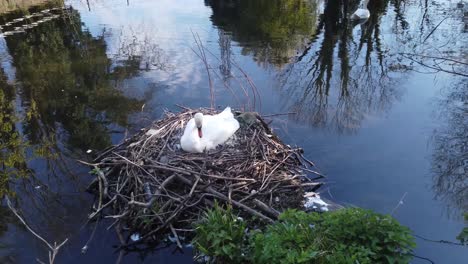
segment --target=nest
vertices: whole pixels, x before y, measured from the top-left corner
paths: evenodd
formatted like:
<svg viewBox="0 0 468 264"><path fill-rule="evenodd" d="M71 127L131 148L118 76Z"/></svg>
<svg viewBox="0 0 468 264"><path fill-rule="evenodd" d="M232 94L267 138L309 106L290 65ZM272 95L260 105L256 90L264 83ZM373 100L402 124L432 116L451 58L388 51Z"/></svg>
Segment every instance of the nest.
<svg viewBox="0 0 468 264"><path fill-rule="evenodd" d="M119 234L122 243L126 245L142 242L160 241L169 235L174 238L180 246L179 237L189 237L193 229L193 224L207 208L211 208L216 201L222 204L230 204L246 217L253 216L260 222L272 222L285 208L299 208L303 206L303 192L316 189L319 185L310 174L318 174L312 170L313 163L304 158L302 149L291 147L282 143L278 137L274 135L268 125L258 114L250 112L234 114L242 126L230 140L215 150L199 154L183 152L180 148L180 138L186 124L197 111L206 114L214 113L208 109L191 110L186 108L182 113L166 113L164 118L141 131L121 144L102 151L92 164L96 177L90 188L96 195L95 211L90 215L90 219L102 215L107 218L113 218L119 227L126 230L126 234L139 234L136 242Z"/></svg>

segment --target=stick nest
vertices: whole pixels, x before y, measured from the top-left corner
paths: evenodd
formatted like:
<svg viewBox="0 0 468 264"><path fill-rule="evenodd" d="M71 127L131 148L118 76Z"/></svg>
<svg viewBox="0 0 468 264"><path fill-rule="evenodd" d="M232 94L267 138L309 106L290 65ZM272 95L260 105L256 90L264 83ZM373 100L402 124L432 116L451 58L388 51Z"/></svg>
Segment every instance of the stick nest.
<svg viewBox="0 0 468 264"><path fill-rule="evenodd" d="M124 239L120 232L124 229L128 235L137 233L141 235L138 242L160 241L170 235L180 245L180 234L187 238L193 230L193 225L205 210L212 207L215 200L222 204L230 204L245 217L254 216L261 222L272 222L285 208L299 208L303 206L304 192L318 188L319 184L313 181L309 174L315 173L311 168L314 164L303 157L301 148L293 148L281 142L259 115L251 112L234 114L242 125L235 135L224 144L216 149L202 154L188 153L180 149L180 138L187 123L196 112L213 114L209 109L186 110L180 113L166 113L164 118L156 122L122 143L101 152L92 165L96 178L89 188L97 197L91 219L101 215L115 220L121 242L125 245L133 244L128 237Z"/></svg>

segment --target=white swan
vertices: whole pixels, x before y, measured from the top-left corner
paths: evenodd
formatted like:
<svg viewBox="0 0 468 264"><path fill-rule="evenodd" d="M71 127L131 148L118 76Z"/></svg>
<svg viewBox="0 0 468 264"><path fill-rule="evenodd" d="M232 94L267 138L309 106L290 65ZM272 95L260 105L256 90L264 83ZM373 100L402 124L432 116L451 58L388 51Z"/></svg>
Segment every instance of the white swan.
<svg viewBox="0 0 468 264"><path fill-rule="evenodd" d="M362 0L360 4L358 9L351 15L351 19L357 20L361 20L368 19L370 16L370 12L367 7L367 5L369 0Z"/></svg>
<svg viewBox="0 0 468 264"><path fill-rule="evenodd" d="M234 117L229 106L220 113L216 115L204 115L201 113L196 113L192 119L190 119L186 126L180 142L181 144L181 148L185 151L195 153L201 153L205 150L210 150L223 143L233 135L239 128L239 122Z"/></svg>

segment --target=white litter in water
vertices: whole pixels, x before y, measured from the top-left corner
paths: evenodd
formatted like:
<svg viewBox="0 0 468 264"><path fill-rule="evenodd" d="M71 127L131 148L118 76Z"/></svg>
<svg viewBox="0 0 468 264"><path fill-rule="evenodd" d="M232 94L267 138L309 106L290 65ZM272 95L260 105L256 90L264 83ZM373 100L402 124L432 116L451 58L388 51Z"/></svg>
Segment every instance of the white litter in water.
<svg viewBox="0 0 468 264"><path fill-rule="evenodd" d="M81 253L84 254L85 254L88 248L88 246L86 245L82 248Z"/></svg>
<svg viewBox="0 0 468 264"><path fill-rule="evenodd" d="M92 152L92 151L93 150L89 149L85 152L88 154Z"/></svg>
<svg viewBox="0 0 468 264"><path fill-rule="evenodd" d="M305 193L304 197L305 199L304 203L304 207L308 209L318 209L323 212L325 211L329 211L329 207L328 209L329 204L325 202L320 198L319 194L311 192L307 192L309 193Z"/></svg>
<svg viewBox="0 0 468 264"><path fill-rule="evenodd" d="M137 233L135 233L130 236L131 240L135 242L135 241L139 241L140 239L140 235Z"/></svg>
<svg viewBox="0 0 468 264"><path fill-rule="evenodd" d="M35 189L40 189L42 187L38 185L39 186L35 186Z"/></svg>

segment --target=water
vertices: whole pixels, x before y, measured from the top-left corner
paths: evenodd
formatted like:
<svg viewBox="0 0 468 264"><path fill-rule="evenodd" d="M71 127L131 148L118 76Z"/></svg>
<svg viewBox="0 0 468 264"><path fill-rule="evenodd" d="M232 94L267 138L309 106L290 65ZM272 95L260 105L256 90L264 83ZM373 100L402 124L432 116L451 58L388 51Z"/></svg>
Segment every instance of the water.
<svg viewBox="0 0 468 264"><path fill-rule="evenodd" d="M10 13L0 18L1 31L7 36L0 37L0 122L1 193L8 193L31 226L50 241L69 240L58 256L57 263L112 263L118 260L117 239L110 222L101 222L93 235L94 223L85 225L94 198L84 191L91 178L86 167L77 163L75 159L87 159L94 153L159 118L165 109L178 111L176 104L192 107L210 106L209 82L204 64L197 55L196 37L206 49L215 91L216 106L254 107L263 114L296 112L272 118L275 130L285 142L303 147L307 155L328 178L323 194L340 203L374 209L382 213L394 212L394 216L418 235L432 239L453 241L464 226L460 213L468 211L466 186L467 78L460 75L438 72L418 63L466 74L466 65L434 64L434 58L422 58L413 54L450 58L466 63L466 35L462 9L453 1L370 1L371 18L364 25L355 25L346 18L359 4L355 0L343 6L338 0L322 1L283 0L279 1L148 1L71 1L66 1L66 10L58 9L7 25L11 20L26 15L19 12ZM3 202L0 208L0 263L30 263L47 259L47 248L22 227ZM416 255L429 258L436 263L465 263L468 256L467 248L424 241L418 237ZM170 247L155 251L128 252L120 256L123 263L191 263L191 249L181 253ZM256 86L258 93L255 97L248 82L238 67L242 68ZM80 250L92 236L87 252L83 255ZM30 9L32 15L54 6ZM413 263L428 263L416 258ZM403 204L395 208L403 196Z"/></svg>

